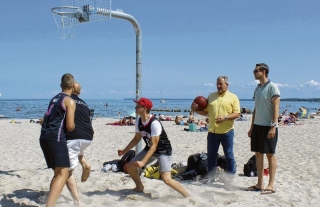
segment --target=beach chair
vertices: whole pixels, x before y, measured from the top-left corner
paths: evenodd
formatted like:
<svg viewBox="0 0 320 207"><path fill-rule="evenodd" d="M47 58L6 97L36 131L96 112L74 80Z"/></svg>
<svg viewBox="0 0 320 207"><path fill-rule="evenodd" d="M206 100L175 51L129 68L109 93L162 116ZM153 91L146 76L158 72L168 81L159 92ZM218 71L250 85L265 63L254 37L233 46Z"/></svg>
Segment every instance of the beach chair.
<svg viewBox="0 0 320 207"><path fill-rule="evenodd" d="M90 113L90 118L91 122L94 116L94 113L95 109L89 109Z"/></svg>

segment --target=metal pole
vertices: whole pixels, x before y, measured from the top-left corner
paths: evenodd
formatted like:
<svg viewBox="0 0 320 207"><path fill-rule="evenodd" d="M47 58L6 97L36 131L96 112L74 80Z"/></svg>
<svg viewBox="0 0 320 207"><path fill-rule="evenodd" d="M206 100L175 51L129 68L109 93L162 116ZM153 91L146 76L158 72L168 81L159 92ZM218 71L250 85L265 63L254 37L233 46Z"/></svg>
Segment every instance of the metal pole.
<svg viewBox="0 0 320 207"><path fill-rule="evenodd" d="M141 55L142 47L142 36L140 26L136 19L132 16L121 11L115 11L111 10L101 9L97 8L97 13L101 15L109 16L122 19L127 20L133 25L136 35L136 100L139 100L142 93L142 53ZM137 145L135 151L136 149L136 153L139 153L142 149L142 141L140 141ZM138 121L138 115L136 115L136 121Z"/></svg>

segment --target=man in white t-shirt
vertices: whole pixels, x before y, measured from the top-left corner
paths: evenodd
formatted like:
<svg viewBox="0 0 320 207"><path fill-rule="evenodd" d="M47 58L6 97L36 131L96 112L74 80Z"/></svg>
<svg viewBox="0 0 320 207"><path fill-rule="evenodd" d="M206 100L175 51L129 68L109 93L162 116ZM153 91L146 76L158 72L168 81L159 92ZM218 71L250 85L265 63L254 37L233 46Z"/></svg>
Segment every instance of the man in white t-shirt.
<svg viewBox="0 0 320 207"><path fill-rule="evenodd" d="M163 182L181 194L185 197L189 197L189 194L182 185L171 177L171 157L172 151L171 144L163 127L159 120L154 117L155 116L150 115L150 111L153 105L149 99L145 98L141 98L137 101L133 101L137 103L135 108L137 113L140 117L136 122L136 132L134 137L124 149L118 149L118 154L120 157L137 145L142 138L146 144L145 148L134 157L128 165L127 170L131 178L135 182L136 186L133 190L137 192L140 192L144 190L144 187L141 181L140 176L138 170L143 167L147 165L157 159L159 163L160 167L161 178Z"/></svg>

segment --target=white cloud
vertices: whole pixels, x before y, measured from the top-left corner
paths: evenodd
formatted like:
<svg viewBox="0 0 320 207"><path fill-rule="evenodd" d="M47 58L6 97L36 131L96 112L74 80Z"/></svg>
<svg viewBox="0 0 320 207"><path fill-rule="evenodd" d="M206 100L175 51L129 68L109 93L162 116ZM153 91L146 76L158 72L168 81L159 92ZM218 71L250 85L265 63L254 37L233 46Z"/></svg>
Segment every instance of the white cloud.
<svg viewBox="0 0 320 207"><path fill-rule="evenodd" d="M212 86L215 86L211 83L205 83L204 86L214 87Z"/></svg>
<svg viewBox="0 0 320 207"><path fill-rule="evenodd" d="M287 84L275 83L278 87L289 87L289 85Z"/></svg>
<svg viewBox="0 0 320 207"><path fill-rule="evenodd" d="M255 81L247 83L248 84L241 85L241 87L250 87L254 86L254 87L258 85L259 83L258 79L257 81L256 79Z"/></svg>
<svg viewBox="0 0 320 207"><path fill-rule="evenodd" d="M300 85L300 88L311 88L315 90L320 90L320 83L313 80L311 80L305 83Z"/></svg>
<svg viewBox="0 0 320 207"><path fill-rule="evenodd" d="M320 83L313 80L310 81L305 83L305 85L312 86L320 86Z"/></svg>

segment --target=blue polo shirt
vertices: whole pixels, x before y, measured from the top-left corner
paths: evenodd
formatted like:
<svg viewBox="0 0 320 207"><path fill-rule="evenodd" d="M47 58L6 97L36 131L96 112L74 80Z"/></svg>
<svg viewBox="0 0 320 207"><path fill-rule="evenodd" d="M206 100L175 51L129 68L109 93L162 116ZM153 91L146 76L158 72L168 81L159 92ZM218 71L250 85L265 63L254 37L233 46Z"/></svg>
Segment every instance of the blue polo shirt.
<svg viewBox="0 0 320 207"><path fill-rule="evenodd" d="M254 92L253 98L255 101L255 115L254 124L262 126L270 126L272 121L273 121L273 104L272 99L275 95L280 97L280 92L277 85L269 80L268 81L268 82L263 85L259 84L256 88Z"/></svg>

